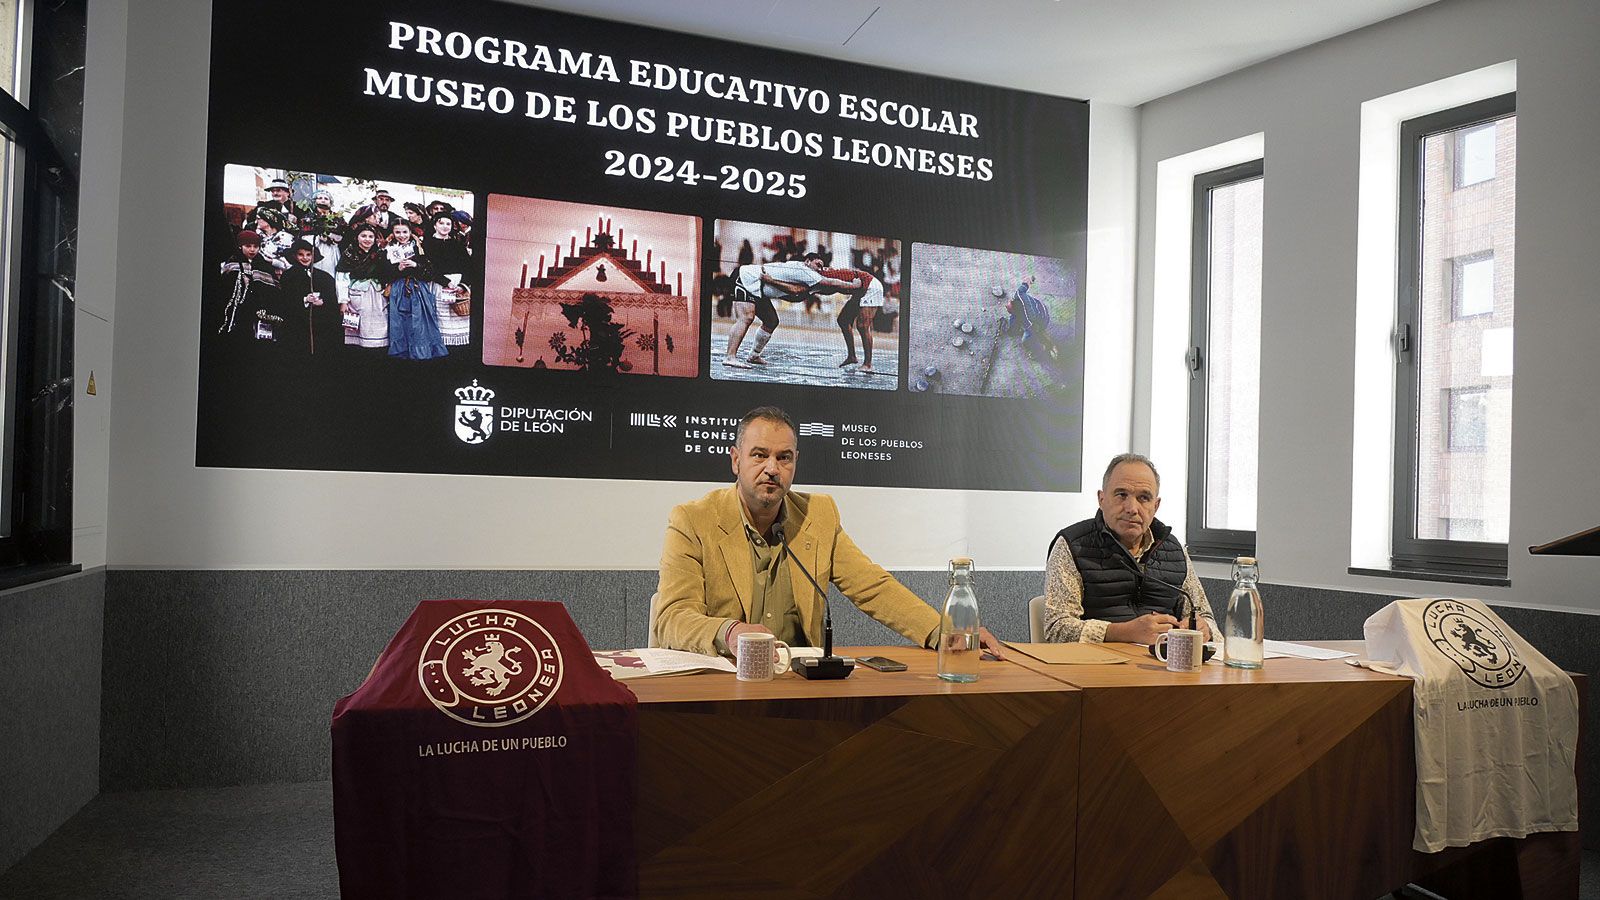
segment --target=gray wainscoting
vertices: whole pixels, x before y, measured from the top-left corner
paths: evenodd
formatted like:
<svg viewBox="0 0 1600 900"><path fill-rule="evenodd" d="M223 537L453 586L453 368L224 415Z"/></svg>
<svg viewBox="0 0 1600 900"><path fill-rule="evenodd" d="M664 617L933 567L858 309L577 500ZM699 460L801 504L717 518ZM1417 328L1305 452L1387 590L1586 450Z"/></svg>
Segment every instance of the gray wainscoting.
<svg viewBox="0 0 1600 900"><path fill-rule="evenodd" d="M110 571L105 590L105 638L100 777L104 791L322 780L330 777L329 724L333 703L360 683L384 645L418 601L429 597L562 600L595 648L642 646L656 572L647 571L144 571ZM1269 633L1289 639L1346 639L1360 637L1363 620L1394 598L1390 596L1269 584L1263 587ZM1500 607L1500 615L1558 664L1572 671L1600 674L1600 648L1585 637L1597 622L1590 616ZM1027 641L1026 600L1042 591L1041 571L990 571L979 573L978 592L985 621L1000 638ZM832 592L839 645L906 643ZM944 572L900 572L897 577L931 605L941 604L947 584ZM1231 585L1226 580L1202 580L1219 615ZM1600 754L1591 740L1585 748L1588 784L1600 773ZM1600 735L1600 718L1589 704L1587 733ZM1584 819L1600 812L1590 790L1584 801Z"/></svg>
<svg viewBox="0 0 1600 900"><path fill-rule="evenodd" d="M6 870L92 799L98 793L101 714L101 657L105 571L95 570L0 594L0 871Z"/></svg>
<svg viewBox="0 0 1600 900"><path fill-rule="evenodd" d="M563 601L593 648L644 646L649 599L657 586L653 571L111 571L107 594L101 785L107 791L319 780L330 778L330 720L334 701L358 687L374 660L419 600L431 598L542 599ZM905 641L851 606L834 590L837 644L897 644ZM1026 614L1023 605L996 600L983 608L994 630L1003 636L1026 640ZM980 585L981 596L1008 598L1036 589L1038 572L990 573ZM946 584L943 572L901 573L902 581L927 600L942 602Z"/></svg>

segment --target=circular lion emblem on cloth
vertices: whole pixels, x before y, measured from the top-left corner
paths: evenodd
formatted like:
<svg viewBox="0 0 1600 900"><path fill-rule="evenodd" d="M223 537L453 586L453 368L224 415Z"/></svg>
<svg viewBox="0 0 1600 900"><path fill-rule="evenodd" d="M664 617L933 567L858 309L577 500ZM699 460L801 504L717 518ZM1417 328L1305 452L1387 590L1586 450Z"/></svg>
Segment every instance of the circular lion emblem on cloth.
<svg viewBox="0 0 1600 900"><path fill-rule="evenodd" d="M424 692L439 710L466 724L484 727L504 726L524 720L540 710L560 688L563 670L562 656L554 639L540 624L525 616L499 608L463 613L440 626L427 640L419 661L418 675Z"/></svg>
<svg viewBox="0 0 1600 900"><path fill-rule="evenodd" d="M1527 669L1517 657L1509 639L1499 627L1474 608L1455 600L1441 599L1429 603L1423 614L1425 633L1435 648L1459 667L1474 682L1486 688L1502 689L1513 685Z"/></svg>

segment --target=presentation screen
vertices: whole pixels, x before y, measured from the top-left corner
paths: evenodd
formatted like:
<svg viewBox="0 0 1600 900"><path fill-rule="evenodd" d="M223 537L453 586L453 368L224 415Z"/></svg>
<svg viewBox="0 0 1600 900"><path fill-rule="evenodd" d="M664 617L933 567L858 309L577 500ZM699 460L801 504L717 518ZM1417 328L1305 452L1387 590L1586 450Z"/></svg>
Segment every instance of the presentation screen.
<svg viewBox="0 0 1600 900"><path fill-rule="evenodd" d="M266 16L257 4L217 3L213 17L196 461L206 467L725 481L738 418L756 405L780 406L797 421L804 483L1073 492L1080 489L1088 107L1079 101L872 67L786 50L807 23L768 18L761 43L748 45L495 2L279 3Z"/></svg>

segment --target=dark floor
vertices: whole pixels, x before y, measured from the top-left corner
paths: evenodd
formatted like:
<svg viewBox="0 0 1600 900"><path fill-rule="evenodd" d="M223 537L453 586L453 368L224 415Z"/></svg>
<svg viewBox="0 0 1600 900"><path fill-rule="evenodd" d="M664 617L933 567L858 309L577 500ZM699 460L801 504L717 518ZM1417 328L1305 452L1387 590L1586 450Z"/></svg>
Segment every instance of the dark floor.
<svg viewBox="0 0 1600 900"><path fill-rule="evenodd" d="M13 868L0 875L0 900L102 900L252 900L339 897L332 837L332 803L330 782L224 788L106 794L99 796ZM1584 856L1580 898L1600 900L1600 852L1588 851Z"/></svg>
<svg viewBox="0 0 1600 900"><path fill-rule="evenodd" d="M219 900L223 898L335 898L339 896L332 836L331 782L222 788L102 794L0 878L0 898L10 900L59 900L83 898L126 900Z"/></svg>

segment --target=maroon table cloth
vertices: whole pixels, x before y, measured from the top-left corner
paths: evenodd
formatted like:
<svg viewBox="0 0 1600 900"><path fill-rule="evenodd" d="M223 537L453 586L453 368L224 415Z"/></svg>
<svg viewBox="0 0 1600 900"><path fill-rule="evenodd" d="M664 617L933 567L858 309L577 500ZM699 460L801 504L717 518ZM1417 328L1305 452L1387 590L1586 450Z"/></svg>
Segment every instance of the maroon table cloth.
<svg viewBox="0 0 1600 900"><path fill-rule="evenodd" d="M332 724L335 837L342 896L348 900L364 898L521 898L630 897L637 894L633 825L636 779L637 698L601 670L563 604L543 601L430 600L420 603L386 648L366 682L336 704Z"/></svg>

